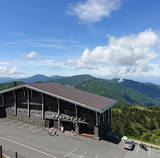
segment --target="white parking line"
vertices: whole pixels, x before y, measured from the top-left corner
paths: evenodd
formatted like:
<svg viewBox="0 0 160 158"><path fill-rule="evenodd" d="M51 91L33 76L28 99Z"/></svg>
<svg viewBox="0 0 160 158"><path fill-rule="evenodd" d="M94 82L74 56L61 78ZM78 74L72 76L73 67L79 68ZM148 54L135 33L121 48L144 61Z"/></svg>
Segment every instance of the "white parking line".
<svg viewBox="0 0 160 158"><path fill-rule="evenodd" d="M17 121L15 120L10 120L12 121L8 121L3 124L5 124Z"/></svg>
<svg viewBox="0 0 160 158"><path fill-rule="evenodd" d="M34 133L43 129L39 129L31 132Z"/></svg>
<svg viewBox="0 0 160 158"><path fill-rule="evenodd" d="M22 123L23 122L19 122L17 123L10 125L13 126L14 126Z"/></svg>
<svg viewBox="0 0 160 158"><path fill-rule="evenodd" d="M53 158L57 158L56 157L45 152L39 150L26 145L13 140L6 138L0 136L0 138L11 142L19 145L27 148L35 151L43 154Z"/></svg>
<svg viewBox="0 0 160 158"><path fill-rule="evenodd" d="M80 158L82 158L87 152L84 153L84 154L79 157Z"/></svg>
<svg viewBox="0 0 160 158"><path fill-rule="evenodd" d="M26 124L22 126L17 127L19 128L22 128L29 125L30 124Z"/></svg>
<svg viewBox="0 0 160 158"><path fill-rule="evenodd" d="M94 158L98 158L98 154L97 156Z"/></svg>
<svg viewBox="0 0 160 158"><path fill-rule="evenodd" d="M151 150L151 148L149 148L148 156L150 156Z"/></svg>
<svg viewBox="0 0 160 158"><path fill-rule="evenodd" d="M77 148L74 149L70 152L63 156L65 157L69 155L74 152Z"/></svg>
<svg viewBox="0 0 160 158"><path fill-rule="evenodd" d="M139 146L138 144L136 152L138 152L139 148Z"/></svg>
<svg viewBox="0 0 160 158"><path fill-rule="evenodd" d="M31 127L25 130L29 130L35 128L36 128L36 126L32 126L34 127Z"/></svg>

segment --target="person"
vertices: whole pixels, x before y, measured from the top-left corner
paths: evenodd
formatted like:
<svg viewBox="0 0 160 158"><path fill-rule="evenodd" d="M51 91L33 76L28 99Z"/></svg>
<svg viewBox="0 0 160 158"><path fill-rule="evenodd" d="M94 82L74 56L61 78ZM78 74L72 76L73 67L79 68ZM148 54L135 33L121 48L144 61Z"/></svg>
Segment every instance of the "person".
<svg viewBox="0 0 160 158"><path fill-rule="evenodd" d="M64 132L64 128L65 127L61 126L61 132Z"/></svg>
<svg viewBox="0 0 160 158"><path fill-rule="evenodd" d="M51 135L52 133L52 129L50 127L49 132L48 134Z"/></svg>
<svg viewBox="0 0 160 158"><path fill-rule="evenodd" d="M55 135L55 137L57 133L57 129L54 130Z"/></svg>
<svg viewBox="0 0 160 158"><path fill-rule="evenodd" d="M73 130L71 130L72 135L73 137Z"/></svg>

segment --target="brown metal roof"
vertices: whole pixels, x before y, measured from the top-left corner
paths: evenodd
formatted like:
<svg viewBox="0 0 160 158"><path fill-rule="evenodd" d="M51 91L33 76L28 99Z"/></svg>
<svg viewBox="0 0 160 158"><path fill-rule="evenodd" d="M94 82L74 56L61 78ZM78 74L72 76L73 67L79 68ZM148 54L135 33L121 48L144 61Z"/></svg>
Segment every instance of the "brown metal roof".
<svg viewBox="0 0 160 158"><path fill-rule="evenodd" d="M58 97L58 98L66 100L71 102L82 106L93 110L97 110L97 111L101 112L105 111L111 107L116 104L117 101L104 97L90 93L74 88L69 86L63 85L53 82L49 83L38 83L28 84L24 86L35 90L40 91L47 94Z"/></svg>

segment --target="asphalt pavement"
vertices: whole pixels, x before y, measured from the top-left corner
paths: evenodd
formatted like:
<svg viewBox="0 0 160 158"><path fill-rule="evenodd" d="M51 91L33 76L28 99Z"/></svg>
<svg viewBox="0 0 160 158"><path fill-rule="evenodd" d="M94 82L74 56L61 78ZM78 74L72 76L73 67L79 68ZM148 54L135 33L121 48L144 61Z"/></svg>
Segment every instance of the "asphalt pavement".
<svg viewBox="0 0 160 158"><path fill-rule="evenodd" d="M160 150L156 150L148 147L148 151L141 150L137 144L132 151L126 150L123 148L124 142L114 143L114 141L109 142L103 140L99 141L84 137L80 136L72 136L72 134L60 133L62 132L58 131L56 137L54 134L48 135L48 129L18 121L7 118L0 118L0 145L3 145L3 147L14 152L18 152L21 155L27 158L145 158L147 157L152 158L156 158L160 157Z"/></svg>

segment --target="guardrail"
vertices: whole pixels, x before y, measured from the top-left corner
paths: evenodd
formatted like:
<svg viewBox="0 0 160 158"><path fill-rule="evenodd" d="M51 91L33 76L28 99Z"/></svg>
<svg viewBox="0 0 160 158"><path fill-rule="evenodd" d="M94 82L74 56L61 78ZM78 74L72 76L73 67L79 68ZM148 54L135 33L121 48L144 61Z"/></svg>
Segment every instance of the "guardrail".
<svg viewBox="0 0 160 158"><path fill-rule="evenodd" d="M24 156L20 155L16 152L14 152L4 148L3 149L1 144L0 149L0 158L26 158Z"/></svg>

